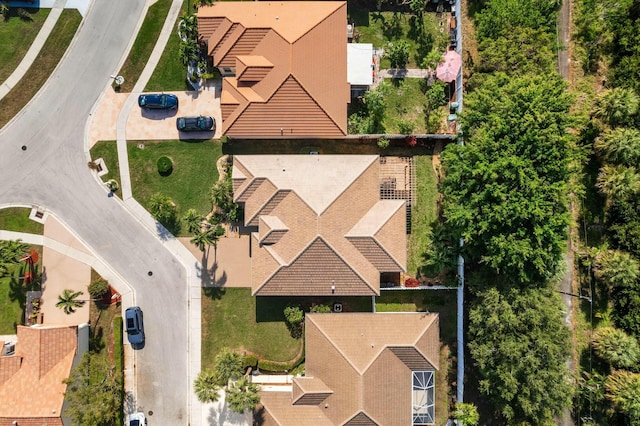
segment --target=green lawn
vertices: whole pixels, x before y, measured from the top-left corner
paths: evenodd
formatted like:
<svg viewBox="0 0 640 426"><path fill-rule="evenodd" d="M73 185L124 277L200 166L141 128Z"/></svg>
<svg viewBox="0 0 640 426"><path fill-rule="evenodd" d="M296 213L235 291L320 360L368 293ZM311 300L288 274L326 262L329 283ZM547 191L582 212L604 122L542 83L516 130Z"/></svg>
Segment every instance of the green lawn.
<svg viewBox="0 0 640 426"><path fill-rule="evenodd" d="M131 176L131 183L134 198L148 209L149 198L156 193L161 193L169 196L177 205L179 219L188 209L192 208L203 214L209 213L212 206L209 195L209 191L218 178L216 160L222 155L219 141L187 142L176 140L166 141L141 141L129 142L127 146ZM157 170L157 159L164 154L173 160L173 172L168 176L161 176ZM144 144L144 149L137 148L139 144Z"/></svg>
<svg viewBox="0 0 640 426"><path fill-rule="evenodd" d="M78 11L74 9L65 9L62 13L46 42L30 68L20 81L0 102L0 128L10 121L31 99L48 79L64 54L74 36L82 18Z"/></svg>
<svg viewBox="0 0 640 426"><path fill-rule="evenodd" d="M14 16L7 20L0 20L0 46L3 46L0 50L0 83L4 82L13 72L24 57L40 30L51 9L41 9L29 8L24 10L26 10L31 18L31 21L23 20L16 16Z"/></svg>
<svg viewBox="0 0 640 426"><path fill-rule="evenodd" d="M426 82L422 79L408 78L410 79L396 79L391 82L387 79L379 86L379 90L383 90L385 101L385 115L383 123L386 133L395 134L400 133L399 124L401 121L413 123L414 128L412 133L417 134L427 133L424 113L425 97L422 87Z"/></svg>
<svg viewBox="0 0 640 426"><path fill-rule="evenodd" d="M426 250L429 243L427 236L428 231L437 218L437 201L438 193L436 176L433 169L431 156L414 156L413 159L416 169L417 189L417 205L413 206L411 222L411 233L408 237L407 250L407 271L409 275L416 276L419 269L423 263L422 255Z"/></svg>
<svg viewBox="0 0 640 426"><path fill-rule="evenodd" d="M11 268L8 276L0 278L0 334L15 334L17 329L17 325L24 325L24 311L26 300L26 292L32 290L40 290L40 285L37 281L26 287L21 280L17 280L27 271L27 264L21 263ZM36 277L40 276L41 267L42 250L42 246L30 246L38 251L40 259L34 266Z"/></svg>
<svg viewBox="0 0 640 426"><path fill-rule="evenodd" d="M378 48L386 48L388 43L403 39L409 43L410 53L407 68L419 68L423 58L433 49L444 53L448 40L448 28L440 33L440 21L434 14L424 13L423 18L424 31L421 36L419 31L413 30L409 14L386 12L368 12L352 2L348 5L348 14L349 22L355 22L355 32L359 35L358 43L371 43ZM390 68L390 63L387 59L383 58L380 65L381 69Z"/></svg>
<svg viewBox="0 0 640 426"><path fill-rule="evenodd" d="M0 209L0 229L5 230L19 232L23 232L42 235L43 233L44 225L29 219L29 216L31 209L27 208L7 208L5 209Z"/></svg>
<svg viewBox="0 0 640 426"><path fill-rule="evenodd" d="M133 45L118 75L123 76L125 80L120 89L123 92L129 92L133 89L149 58L154 48L169 11L171 4L171 0L159 0L151 6L150 6Z"/></svg>
<svg viewBox="0 0 640 426"><path fill-rule="evenodd" d="M245 350L255 353L261 358L273 361L289 361L297 355L301 348L302 340L292 338L284 322L282 301L265 298L258 298L251 296L251 290L247 288L204 288L202 298L202 368L212 368L215 356L221 348L225 347L240 351Z"/></svg>
<svg viewBox="0 0 640 426"><path fill-rule="evenodd" d="M113 179L119 183L119 189L115 193L117 196L122 197L121 188L121 181L117 151L117 145L116 141L99 141L90 150L91 159L95 161L99 158L103 159L108 170L108 173L102 176L103 183L111 179Z"/></svg>
<svg viewBox="0 0 640 426"><path fill-rule="evenodd" d="M182 63L179 56L179 50L180 40L177 33L178 24L180 19L178 18L157 66L154 71L144 90L147 92L160 91L178 91L193 90L186 80L186 68ZM189 1L182 3L181 15L185 13Z"/></svg>

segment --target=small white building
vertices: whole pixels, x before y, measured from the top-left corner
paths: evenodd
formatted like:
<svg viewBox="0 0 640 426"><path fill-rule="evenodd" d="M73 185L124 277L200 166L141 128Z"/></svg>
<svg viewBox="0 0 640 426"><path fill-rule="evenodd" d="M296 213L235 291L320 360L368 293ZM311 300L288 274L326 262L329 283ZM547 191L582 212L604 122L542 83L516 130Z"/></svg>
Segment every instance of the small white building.
<svg viewBox="0 0 640 426"><path fill-rule="evenodd" d="M365 93L373 83L374 68L373 55L373 45L368 43L347 43L347 79L351 89L351 95L352 99L359 96Z"/></svg>

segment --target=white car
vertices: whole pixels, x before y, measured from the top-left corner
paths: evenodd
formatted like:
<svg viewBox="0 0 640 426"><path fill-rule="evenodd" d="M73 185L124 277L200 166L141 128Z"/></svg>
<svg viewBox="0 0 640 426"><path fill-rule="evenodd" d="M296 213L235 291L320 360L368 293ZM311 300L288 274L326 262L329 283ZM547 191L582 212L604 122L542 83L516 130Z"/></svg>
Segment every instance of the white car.
<svg viewBox="0 0 640 426"><path fill-rule="evenodd" d="M147 424L147 421L143 412L138 412L137 413L133 413L128 416L126 426L143 426Z"/></svg>

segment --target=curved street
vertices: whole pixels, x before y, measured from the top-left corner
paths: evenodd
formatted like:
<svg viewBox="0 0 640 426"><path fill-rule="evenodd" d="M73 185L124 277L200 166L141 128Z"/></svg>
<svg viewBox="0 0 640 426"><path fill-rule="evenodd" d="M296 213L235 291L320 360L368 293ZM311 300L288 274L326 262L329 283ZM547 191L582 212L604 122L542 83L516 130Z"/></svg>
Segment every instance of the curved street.
<svg viewBox="0 0 640 426"><path fill-rule="evenodd" d="M84 151L85 126L93 106L117 69L145 9L144 0L116 0L108 2L94 1L64 58L45 86L19 115L0 131L0 204L38 205L51 212L72 230L81 241L135 289L135 301L144 311L147 346L136 353L137 408L151 415L152 422L172 425L189 424L189 398L187 284L185 268L151 231L132 216L119 199L110 196L91 174Z"/></svg>

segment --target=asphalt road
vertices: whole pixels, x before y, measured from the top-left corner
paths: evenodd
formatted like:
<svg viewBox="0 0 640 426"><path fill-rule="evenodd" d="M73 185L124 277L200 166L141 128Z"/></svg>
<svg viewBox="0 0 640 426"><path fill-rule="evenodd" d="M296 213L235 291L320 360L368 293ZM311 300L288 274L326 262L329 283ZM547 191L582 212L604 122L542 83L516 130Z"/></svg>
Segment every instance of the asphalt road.
<svg viewBox="0 0 640 426"><path fill-rule="evenodd" d="M95 0L67 54L46 85L17 118L0 131L0 204L13 203L43 206L63 221L100 258L136 289L136 303L143 309L147 342L145 348L137 352L136 362L138 397L136 405L146 413L152 412L150 424L183 425L188 423L187 326L187 290L185 269L151 232L129 214L120 200L108 197L104 189L91 175L83 149L85 125L92 107L117 67L135 30L135 26L144 9L144 0Z"/></svg>

